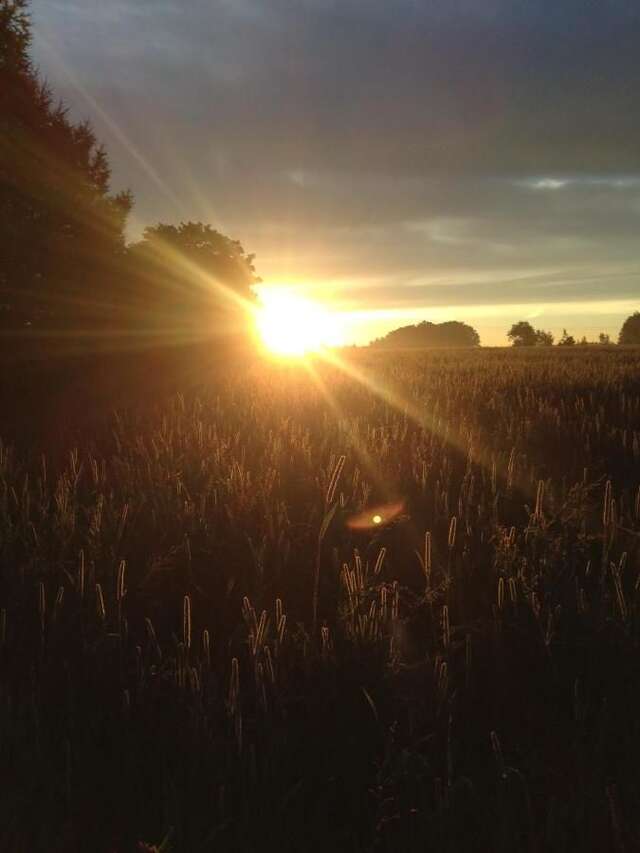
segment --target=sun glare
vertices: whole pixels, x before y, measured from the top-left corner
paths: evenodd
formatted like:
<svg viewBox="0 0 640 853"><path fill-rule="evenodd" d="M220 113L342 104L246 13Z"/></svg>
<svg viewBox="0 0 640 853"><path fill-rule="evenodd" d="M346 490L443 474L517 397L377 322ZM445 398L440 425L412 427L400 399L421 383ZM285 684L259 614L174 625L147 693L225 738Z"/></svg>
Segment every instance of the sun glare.
<svg viewBox="0 0 640 853"><path fill-rule="evenodd" d="M309 301L289 292L263 291L260 295L261 306L257 312L256 325L261 341L268 351L276 356L296 358L342 343L339 318L319 304Z"/></svg>

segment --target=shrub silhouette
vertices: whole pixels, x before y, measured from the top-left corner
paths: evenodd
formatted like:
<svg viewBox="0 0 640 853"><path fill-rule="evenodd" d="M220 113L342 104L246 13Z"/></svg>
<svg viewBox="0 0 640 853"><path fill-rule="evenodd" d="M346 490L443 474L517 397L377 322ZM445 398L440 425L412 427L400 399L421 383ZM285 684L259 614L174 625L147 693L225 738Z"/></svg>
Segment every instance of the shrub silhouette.
<svg viewBox="0 0 640 853"><path fill-rule="evenodd" d="M457 321L452 321L436 324L426 321L414 325L410 325L393 330L384 337L373 342L372 346L379 347L401 348L438 347L474 347L480 345L480 339L476 330L467 324Z"/></svg>

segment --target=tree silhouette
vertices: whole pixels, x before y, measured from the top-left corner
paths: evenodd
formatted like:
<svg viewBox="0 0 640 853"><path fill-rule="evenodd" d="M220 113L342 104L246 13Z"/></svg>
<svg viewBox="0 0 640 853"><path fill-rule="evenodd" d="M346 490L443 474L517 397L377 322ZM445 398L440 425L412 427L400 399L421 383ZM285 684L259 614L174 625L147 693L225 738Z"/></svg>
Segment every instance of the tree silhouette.
<svg viewBox="0 0 640 853"><path fill-rule="evenodd" d="M513 346L521 347L525 346L529 347L534 346L549 346L553 345L554 339L552 332L534 328L528 321L521 321L513 324L506 337L511 340Z"/></svg>
<svg viewBox="0 0 640 853"><path fill-rule="evenodd" d="M115 264L124 251L124 225L133 200L129 192L111 195L109 189L110 170L107 156L88 123L72 123L62 102L54 105L52 92L39 78L28 55L31 32L26 0L0 0L0 287L4 323L12 326L105 322L115 301L110 289Z"/></svg>
<svg viewBox="0 0 640 853"><path fill-rule="evenodd" d="M536 332L531 324L526 321L521 321L512 325L511 329L507 333L507 338L511 341L513 346L519 347L526 346L535 346L537 342Z"/></svg>
<svg viewBox="0 0 640 853"><path fill-rule="evenodd" d="M246 253L240 243L199 222L184 222L177 225L160 224L145 229L143 239L129 249L130 268L135 284L135 292L139 309L146 314L146 321L200 334L239 332L246 324L246 310L255 299L252 286L260 281L253 265L254 256Z"/></svg>
<svg viewBox="0 0 640 853"><path fill-rule="evenodd" d="M566 329L563 329L563 333L561 338L558 342L558 346L574 346L576 342L575 343L575 338L571 335L569 335Z"/></svg>
<svg viewBox="0 0 640 853"><path fill-rule="evenodd" d="M545 346L549 346L553 345L554 341L554 336L550 331L546 331L538 328L535 332L536 341L536 345Z"/></svg>
<svg viewBox="0 0 640 853"><path fill-rule="evenodd" d="M618 343L621 345L640 345L640 312L635 312L626 319L623 324L619 334Z"/></svg>
<svg viewBox="0 0 640 853"><path fill-rule="evenodd" d="M391 331L383 338L375 340L372 345L378 347L400 348L437 347L472 347L479 346L481 340L476 330L467 324L457 321L451 321L439 324L424 321L416 325L410 325Z"/></svg>

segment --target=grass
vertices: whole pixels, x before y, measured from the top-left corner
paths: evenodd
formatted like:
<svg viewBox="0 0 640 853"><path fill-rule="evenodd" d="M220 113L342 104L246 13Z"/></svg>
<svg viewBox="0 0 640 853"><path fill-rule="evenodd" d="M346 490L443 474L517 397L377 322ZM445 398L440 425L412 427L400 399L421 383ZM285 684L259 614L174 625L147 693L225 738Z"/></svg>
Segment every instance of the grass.
<svg viewBox="0 0 640 853"><path fill-rule="evenodd" d="M640 675L637 664L640 621L640 350L605 348L571 352L553 350L360 354L350 356L349 370L242 364L170 398L163 397L121 410L42 455L38 447L0 447L0 849L16 851L130 851L142 840L179 851L631 851L639 847ZM367 514L392 505L393 516L365 528Z"/></svg>

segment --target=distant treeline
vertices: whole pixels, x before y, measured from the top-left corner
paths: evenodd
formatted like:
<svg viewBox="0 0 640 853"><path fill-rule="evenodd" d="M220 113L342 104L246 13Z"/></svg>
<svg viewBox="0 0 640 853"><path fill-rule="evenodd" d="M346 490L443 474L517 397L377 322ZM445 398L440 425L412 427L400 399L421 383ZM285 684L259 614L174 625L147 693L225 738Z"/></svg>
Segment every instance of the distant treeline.
<svg viewBox="0 0 640 853"><path fill-rule="evenodd" d="M507 337L514 347L525 347L552 346L555 340L553 334L549 331L534 328L528 321L519 321L511 326L507 333ZM640 345L640 312L635 312L624 321L618 336L618 345ZM564 328L563 333L556 345L565 347L569 346L610 345L612 342L608 333L600 332L597 341L590 341L584 336L578 341Z"/></svg>
<svg viewBox="0 0 640 853"><path fill-rule="evenodd" d="M378 348L415 348L448 347L475 347L480 345L480 337L474 328L464 323L456 321L449 321L438 324L426 321L413 325L409 325L393 330L383 337L372 342L371 346Z"/></svg>
<svg viewBox="0 0 640 853"><path fill-rule="evenodd" d="M476 347L480 345L480 338L476 330L469 325L458 321L449 321L440 324L424 321L417 324L400 327L373 341L370 346L377 348L430 348L453 347ZM554 335L549 331L534 328L528 321L520 321L511 326L506 336L514 347L540 347L551 346L555 343ZM635 312L624 321L618 336L618 345L640 345L640 312ZM586 337L577 340L563 328L563 333L555 345L564 347L571 346L608 345L612 343L608 333L600 333L597 341L588 341Z"/></svg>

